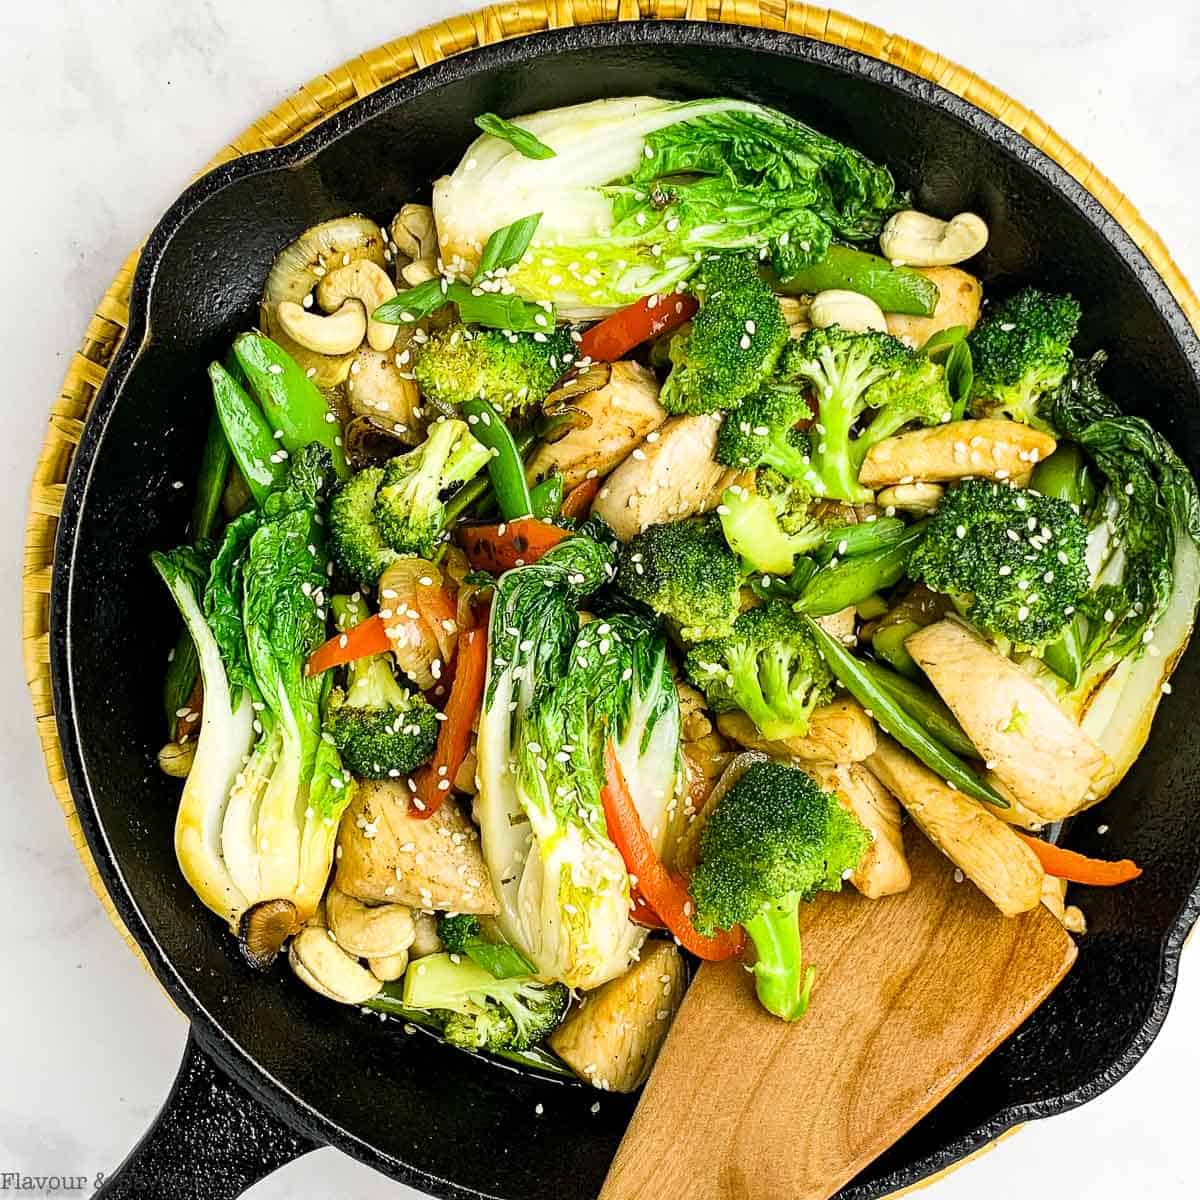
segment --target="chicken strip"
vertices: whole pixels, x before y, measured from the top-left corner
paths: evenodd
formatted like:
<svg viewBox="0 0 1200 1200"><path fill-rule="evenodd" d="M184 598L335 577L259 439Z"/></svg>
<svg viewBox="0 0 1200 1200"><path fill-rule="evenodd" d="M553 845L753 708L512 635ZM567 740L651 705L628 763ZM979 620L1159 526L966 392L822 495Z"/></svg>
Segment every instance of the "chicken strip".
<svg viewBox="0 0 1200 1200"><path fill-rule="evenodd" d="M924 833L1007 917L1034 909L1041 902L1044 872L1035 853L1009 827L983 805L950 786L891 739L881 736L875 753L865 763L882 784L894 794Z"/></svg>
<svg viewBox="0 0 1200 1200"><path fill-rule="evenodd" d="M1092 740L1032 677L993 648L960 620L949 617L911 635L904 645L935 687L995 775L1022 806L1044 821L1062 820L1106 792L1114 765Z"/></svg>
<svg viewBox="0 0 1200 1200"><path fill-rule="evenodd" d="M825 790L836 795L839 801L872 835L872 843L849 881L861 894L872 899L904 892L911 884L911 875L903 844L901 809L895 798L867 768L857 763L834 764L805 763L802 768Z"/></svg>
<svg viewBox="0 0 1200 1200"><path fill-rule="evenodd" d="M557 441L541 444L526 467L530 482L538 482L557 468L563 477L564 488L569 490L588 478L605 475L625 459L630 452L667 421L668 415L658 402L659 387L653 372L635 362L616 362L611 365L608 383L604 386L571 399L570 406L587 414L591 419L590 425L574 428Z"/></svg>
<svg viewBox="0 0 1200 1200"><path fill-rule="evenodd" d="M722 733L745 748L759 751L773 757L808 762L844 763L861 761L874 751L876 743L875 725L860 704L844 696L815 709L810 716L808 734L776 740L764 738L750 718L742 711L732 711L718 715L717 724Z"/></svg>
<svg viewBox="0 0 1200 1200"><path fill-rule="evenodd" d="M956 326L965 326L968 331L973 330L979 319L982 299L982 285L976 277L956 267L918 268L919 273L933 281L939 289L939 297L934 313L929 316L918 316L889 313L885 314L888 332L913 347L919 348L935 333Z"/></svg>
<svg viewBox="0 0 1200 1200"><path fill-rule="evenodd" d="M877 490L901 482L954 480L970 476L1001 480L1021 476L1055 450L1056 442L1053 437L1019 422L1000 419L985 419L954 422L902 433L878 442L868 451L859 474L860 483Z"/></svg>
<svg viewBox="0 0 1200 1200"><path fill-rule="evenodd" d="M739 473L716 463L713 457L720 425L720 414L673 417L650 439L613 471L598 495L591 511L605 520L620 540L626 541L648 526L676 521L717 506L726 487L737 479Z"/></svg>

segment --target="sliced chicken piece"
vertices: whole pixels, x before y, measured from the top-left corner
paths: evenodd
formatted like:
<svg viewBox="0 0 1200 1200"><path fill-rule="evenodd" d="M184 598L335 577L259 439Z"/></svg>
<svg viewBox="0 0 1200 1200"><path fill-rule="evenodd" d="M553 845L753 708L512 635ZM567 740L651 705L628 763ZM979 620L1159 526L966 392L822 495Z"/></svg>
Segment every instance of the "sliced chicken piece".
<svg viewBox="0 0 1200 1200"><path fill-rule="evenodd" d="M717 719L718 727L722 733L745 748L759 751L776 758L793 759L803 762L818 762L841 763L862 761L874 751L876 743L876 733L873 721L856 701L843 697L815 709L810 718L808 733L804 736L775 740L764 738L750 718L740 711L723 713Z"/></svg>
<svg viewBox="0 0 1200 1200"><path fill-rule="evenodd" d="M639 960L626 973L585 994L547 1041L552 1049L586 1082L604 1091L633 1092L647 1079L687 987L683 957L672 942L655 939L644 944Z"/></svg>
<svg viewBox="0 0 1200 1200"><path fill-rule="evenodd" d="M891 313L885 314L888 332L913 347L920 348L934 333L960 325L972 331L979 320L982 298L982 285L976 277L956 267L918 268L920 273L934 282L939 290L939 298L934 313L929 316L914 316Z"/></svg>
<svg viewBox="0 0 1200 1200"><path fill-rule="evenodd" d="M856 626L857 614L854 606L849 606L842 610L828 615L815 618L816 623L829 635L848 647L854 647L856 643Z"/></svg>
<svg viewBox="0 0 1200 1200"><path fill-rule="evenodd" d="M1037 815L1018 800L993 771L984 771L985 781L1004 797L1009 802L1009 808L996 808L996 815L1010 825L1033 832L1039 832L1048 824L1047 820Z"/></svg>
<svg viewBox="0 0 1200 1200"><path fill-rule="evenodd" d="M1014 420L984 419L949 423L899 434L876 444L868 451L859 475L861 483L875 490L900 483L952 480L971 476L997 479L1017 478L1054 451L1057 441L1051 436Z"/></svg>
<svg viewBox="0 0 1200 1200"><path fill-rule="evenodd" d="M1044 872L1036 855L1007 824L979 803L950 786L892 740L881 736L875 753L865 763L882 784L894 794L924 833L1007 917L1033 909L1041 902Z"/></svg>
<svg viewBox="0 0 1200 1200"><path fill-rule="evenodd" d="M410 793L403 781L362 781L341 820L336 851L336 885L348 895L367 903L395 903L426 910L441 910L486 915L498 914L499 906L480 850L478 832L464 816L453 798L446 799L436 814L419 820L409 805Z"/></svg>
<svg viewBox="0 0 1200 1200"><path fill-rule="evenodd" d="M1043 884L1042 903L1060 922L1070 932L1082 935L1086 933L1086 920L1081 910L1077 906L1065 904L1067 881L1046 874Z"/></svg>
<svg viewBox="0 0 1200 1200"><path fill-rule="evenodd" d="M658 438L647 443L615 469L599 492L591 512L603 518L623 542L649 526L676 521L717 506L725 488L739 477L737 472L717 464L713 457L720 424L720 414L673 417L658 432Z"/></svg>
<svg viewBox="0 0 1200 1200"><path fill-rule="evenodd" d="M532 483L544 478L557 466L567 491L587 478L605 475L625 459L630 452L667 421L668 415L658 402L659 387L654 373L636 362L618 362L611 365L609 380L605 386L571 399L570 406L591 416L591 425L573 429L557 441L542 444L528 464L527 475Z"/></svg>
<svg viewBox="0 0 1200 1200"><path fill-rule="evenodd" d="M911 635L904 644L949 707L994 774L1022 806L1044 821L1062 820L1104 793L1114 770L1111 760L1031 676L1000 654L961 621L949 617Z"/></svg>
<svg viewBox="0 0 1200 1200"><path fill-rule="evenodd" d="M903 892L911 885L911 875L903 844L901 808L895 798L869 770L857 763L838 764L808 763L802 768L824 789L836 795L840 803L872 834L872 844L849 880L860 893L872 899Z"/></svg>

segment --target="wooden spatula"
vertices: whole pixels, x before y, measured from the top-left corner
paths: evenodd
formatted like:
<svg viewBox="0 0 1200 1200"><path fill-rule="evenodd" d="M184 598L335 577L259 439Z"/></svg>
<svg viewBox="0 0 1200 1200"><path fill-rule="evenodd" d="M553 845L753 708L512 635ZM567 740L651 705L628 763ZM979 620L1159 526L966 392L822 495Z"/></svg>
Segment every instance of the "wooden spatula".
<svg viewBox="0 0 1200 1200"><path fill-rule="evenodd" d="M952 865L911 826L906 837L913 878L909 892L875 902L848 893L826 895L802 910L805 960L817 967L817 982L806 1018L790 1025L770 1017L757 1004L752 977L739 962L702 965L684 1002L600 1194L605 1200L825 1200L910 1128L1030 1015L1064 976L1076 958L1076 946L1054 917L1043 908L1006 920L971 883L955 883Z"/></svg>

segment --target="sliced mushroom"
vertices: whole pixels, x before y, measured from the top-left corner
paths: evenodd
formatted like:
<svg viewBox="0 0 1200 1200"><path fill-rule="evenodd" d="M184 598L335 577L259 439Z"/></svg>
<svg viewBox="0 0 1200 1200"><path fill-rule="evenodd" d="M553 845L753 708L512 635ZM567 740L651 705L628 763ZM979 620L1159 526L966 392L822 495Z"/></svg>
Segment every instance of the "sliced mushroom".
<svg viewBox="0 0 1200 1200"><path fill-rule="evenodd" d="M372 315L381 305L395 296L397 289L385 270L374 262L364 259L330 270L318 285L316 293L317 301L326 312L340 311L352 300L357 300L362 306L367 319L365 332L370 347L377 351L386 351L391 349L397 338L398 326L374 320Z"/></svg>
<svg viewBox="0 0 1200 1200"><path fill-rule="evenodd" d="M339 945L352 955L365 958L384 958L407 951L415 936L415 927L410 910L402 904L367 905L342 891L334 884L328 889L325 902L328 926L335 934Z"/></svg>
<svg viewBox="0 0 1200 1200"><path fill-rule="evenodd" d="M313 926L307 926L292 940L289 953L289 963L296 976L311 989L332 1000L347 1004L362 1005L375 996L382 986L381 981L343 950L330 936L329 931Z"/></svg>
<svg viewBox="0 0 1200 1200"><path fill-rule="evenodd" d="M165 774L174 778L186 778L190 772L194 761L197 743L194 739L186 742L168 741L159 751L157 759L160 770Z"/></svg>
<svg viewBox="0 0 1200 1200"><path fill-rule="evenodd" d="M392 352L380 352L365 344L354 354L346 384L346 395L351 412L357 416L368 418L381 432L407 445L417 445L423 440L425 423L418 386L411 376L411 352L407 346Z"/></svg>
<svg viewBox="0 0 1200 1200"><path fill-rule="evenodd" d="M667 414L658 403L659 386L653 373L635 362L619 362L607 365L602 373L588 372L592 379L603 373L602 385L585 393L573 392L570 384L550 395L544 409L551 420L565 411L571 422L563 436L540 446L528 463L527 474L531 481L541 480L556 468L562 473L564 486L568 491L585 479L605 475L647 439L651 439L644 449L647 454L657 439L654 434L667 420Z"/></svg>
<svg viewBox="0 0 1200 1200"><path fill-rule="evenodd" d="M326 316L289 301L282 301L275 310L279 329L305 349L327 356L343 355L354 351L360 345L367 330L367 316L363 304L354 298L344 302L337 310Z"/></svg>
<svg viewBox="0 0 1200 1200"><path fill-rule="evenodd" d="M1023 806L1045 820L1062 820L1104 793L1114 768L1108 757L1029 674L1000 654L961 621L949 617L906 638L906 648L952 711L990 768Z"/></svg>
<svg viewBox="0 0 1200 1200"><path fill-rule="evenodd" d="M361 260L372 262L381 268L386 264L384 234L378 225L366 217L354 215L323 222L307 230L277 256L267 279L260 308L260 324L264 332L278 342L310 375L318 387L327 388L343 382L350 369L351 354L328 356L314 352L299 344L282 329L276 313L282 301L300 305L329 271Z"/></svg>
<svg viewBox="0 0 1200 1200"><path fill-rule="evenodd" d="M405 204L393 219L389 228L391 240L400 254L410 261L436 257L438 246L436 228L432 207L426 205Z"/></svg>
<svg viewBox="0 0 1200 1200"><path fill-rule="evenodd" d="M985 247L988 239L988 226L977 214L962 212L947 222L915 210L905 210L894 214L886 222L879 239L882 254L895 264L916 267L951 266L971 258Z"/></svg>
<svg viewBox="0 0 1200 1200"><path fill-rule="evenodd" d="M586 1082L605 1091L632 1092L642 1085L648 1077L685 993L687 971L681 954L674 944L660 939L644 943L639 960L626 973L585 994L547 1041L549 1046Z"/></svg>
<svg viewBox="0 0 1200 1200"><path fill-rule="evenodd" d="M271 966L287 938L296 930L298 915L297 906L287 899L275 899L260 902L252 906L242 915L239 925L239 946L246 961L256 969L265 970Z"/></svg>
<svg viewBox="0 0 1200 1200"><path fill-rule="evenodd" d="M663 425L657 438L626 459L613 472L599 492L592 511L606 521L620 540L628 540L648 526L677 520L716 507L726 487L737 479L738 473L716 463L714 457L721 416L711 415L673 417Z"/></svg>
<svg viewBox="0 0 1200 1200"><path fill-rule="evenodd" d="M774 740L764 738L750 718L740 711L723 713L718 718L718 727L725 735L746 748L756 750L777 758L836 763L862 761L874 751L877 737L874 723L860 704L846 696L814 709L810 717L808 732L805 736Z"/></svg>
<svg viewBox="0 0 1200 1200"><path fill-rule="evenodd" d="M974 329L980 317L983 289L978 278L956 267L933 267L918 271L938 287L938 300L934 312L928 316L919 316L890 313L886 314L888 332L911 347L920 348L935 333L960 325L970 331Z"/></svg>
<svg viewBox="0 0 1200 1200"><path fill-rule="evenodd" d="M810 303L808 314L811 325L816 328L838 326L851 332L887 331L887 323L884 313L877 303L869 297L860 293L844 289L831 289L816 294Z"/></svg>
<svg viewBox="0 0 1200 1200"><path fill-rule="evenodd" d="M409 961L409 952L407 950L385 957L368 959L368 968L375 977L382 982L390 982L401 978L406 971Z"/></svg>
<svg viewBox="0 0 1200 1200"><path fill-rule="evenodd" d="M970 476L1002 480L1016 477L1053 452L1057 443L1053 437L1019 422L999 419L983 419L949 423L902 433L878 442L868 451L859 475L860 483L878 490L891 485L960 479Z"/></svg>
<svg viewBox="0 0 1200 1200"><path fill-rule="evenodd" d="M807 763L802 768L826 790L836 795L840 803L872 834L872 842L849 881L864 896L873 899L902 892L910 887L911 875L904 848L902 829L902 812L896 799L867 768L858 763L840 764Z"/></svg>
<svg viewBox="0 0 1200 1200"><path fill-rule="evenodd" d="M1044 872L1036 855L1010 827L982 805L950 786L889 738L880 737L877 749L866 764L887 789L894 794L924 833L1007 917L1034 909L1041 901Z"/></svg>
<svg viewBox="0 0 1200 1200"><path fill-rule="evenodd" d="M369 903L395 903L418 909L494 914L500 910L479 847L478 831L465 819L454 798L448 798L435 815L418 820L409 806L410 792L402 780L363 780L343 817L339 828L336 886L348 895Z"/></svg>
<svg viewBox="0 0 1200 1200"><path fill-rule="evenodd" d="M899 484L880 491L876 498L879 505L885 509L889 508L920 516L928 515L936 510L946 490L940 484L922 482L921 483Z"/></svg>

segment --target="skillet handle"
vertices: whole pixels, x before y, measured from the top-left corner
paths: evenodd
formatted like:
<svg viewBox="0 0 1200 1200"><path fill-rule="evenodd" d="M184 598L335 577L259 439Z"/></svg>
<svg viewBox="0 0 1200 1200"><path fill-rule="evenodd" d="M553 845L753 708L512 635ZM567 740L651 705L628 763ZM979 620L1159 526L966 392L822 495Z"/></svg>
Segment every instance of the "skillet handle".
<svg viewBox="0 0 1200 1200"><path fill-rule="evenodd" d="M316 1148L318 1144L296 1133L220 1069L198 1043L193 1033L189 1034L180 1068L170 1093L153 1124L119 1167L93 1195L104 1200L233 1200L274 1170Z"/></svg>

